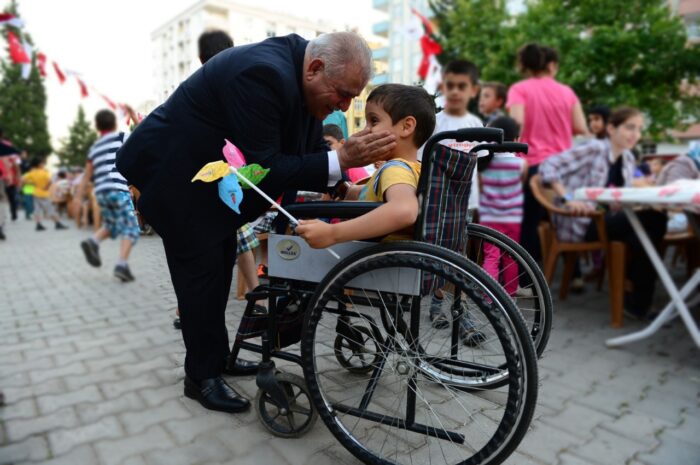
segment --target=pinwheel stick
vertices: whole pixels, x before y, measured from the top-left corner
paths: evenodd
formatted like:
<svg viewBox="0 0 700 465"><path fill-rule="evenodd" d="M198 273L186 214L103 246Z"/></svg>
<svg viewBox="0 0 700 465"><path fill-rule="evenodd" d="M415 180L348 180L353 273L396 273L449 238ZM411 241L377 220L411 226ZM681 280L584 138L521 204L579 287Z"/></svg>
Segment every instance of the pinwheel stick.
<svg viewBox="0 0 700 465"><path fill-rule="evenodd" d="M293 216L277 202L270 197L257 186L250 181L233 166L229 165L230 171L251 188L259 194L272 205L280 212L286 216L292 223L295 226L299 224L299 221ZM326 250L334 257L340 261L340 256L331 249L327 248Z"/></svg>

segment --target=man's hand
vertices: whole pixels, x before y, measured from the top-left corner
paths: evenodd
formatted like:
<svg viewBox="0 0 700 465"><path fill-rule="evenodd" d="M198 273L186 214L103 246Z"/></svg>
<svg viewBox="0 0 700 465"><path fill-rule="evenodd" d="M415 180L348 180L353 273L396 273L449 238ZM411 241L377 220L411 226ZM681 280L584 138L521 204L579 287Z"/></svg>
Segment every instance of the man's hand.
<svg viewBox="0 0 700 465"><path fill-rule="evenodd" d="M333 229L332 225L318 220L300 220L299 224L295 229L296 233L304 239L305 239L310 246L317 249L329 247L336 243L333 237L332 231Z"/></svg>
<svg viewBox="0 0 700 465"><path fill-rule="evenodd" d="M395 149L396 145L395 136L388 131L384 131L377 133L371 133L369 127L348 138L343 146L337 150L338 158L341 170L345 170L349 168L366 166L380 160L385 160L391 151Z"/></svg>
<svg viewBox="0 0 700 465"><path fill-rule="evenodd" d="M584 215L594 211L595 207L589 203L584 201L578 201L572 200L565 203L565 208L571 211L577 215Z"/></svg>

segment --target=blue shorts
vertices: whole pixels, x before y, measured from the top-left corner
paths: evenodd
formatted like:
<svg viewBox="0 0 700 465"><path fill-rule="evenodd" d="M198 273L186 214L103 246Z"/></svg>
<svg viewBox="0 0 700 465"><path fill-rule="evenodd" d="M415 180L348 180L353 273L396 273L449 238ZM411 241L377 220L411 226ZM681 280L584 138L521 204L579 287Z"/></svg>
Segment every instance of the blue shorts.
<svg viewBox="0 0 700 465"><path fill-rule="evenodd" d="M119 236L128 239L133 243L137 242L140 236L140 232L130 192L126 191L110 190L95 193L96 200L100 208L103 221L103 226L109 231L111 238L115 238Z"/></svg>

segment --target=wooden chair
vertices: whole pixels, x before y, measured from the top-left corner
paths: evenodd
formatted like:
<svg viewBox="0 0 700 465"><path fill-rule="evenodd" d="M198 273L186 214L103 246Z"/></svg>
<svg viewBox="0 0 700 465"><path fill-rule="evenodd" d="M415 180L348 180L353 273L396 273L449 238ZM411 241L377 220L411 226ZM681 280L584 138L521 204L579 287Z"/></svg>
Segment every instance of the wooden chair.
<svg viewBox="0 0 700 465"><path fill-rule="evenodd" d="M591 242L563 242L558 239L553 223L541 223L538 229L539 238L541 243L545 278L551 283L553 278L557 260L560 255L564 257L564 270L558 298L563 300L567 297L569 285L571 281L576 261L580 254L597 250L605 252L609 278L611 313L611 326L621 328L623 319L624 267L624 260L625 244L620 242L608 243L603 213L599 211L594 211L583 215L591 218L596 225L599 240ZM580 216L567 209L558 206L553 202L556 195L552 189L547 189L542 185L539 174L530 179L530 187L534 196L550 215L558 215L571 217Z"/></svg>

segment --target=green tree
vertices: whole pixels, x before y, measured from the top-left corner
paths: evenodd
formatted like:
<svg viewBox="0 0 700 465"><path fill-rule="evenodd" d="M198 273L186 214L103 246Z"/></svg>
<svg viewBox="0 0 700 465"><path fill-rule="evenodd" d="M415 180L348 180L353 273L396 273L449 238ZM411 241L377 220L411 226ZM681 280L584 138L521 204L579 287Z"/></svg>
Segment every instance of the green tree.
<svg viewBox="0 0 700 465"><path fill-rule="evenodd" d="M15 65L8 59L0 63L0 124L4 131L4 136L19 148L27 150L30 154L45 157L52 152L49 133L47 128L46 105L46 94L42 78L36 65L36 57L33 56L32 70L28 79L21 79L21 65ZM13 0L8 8L3 12L18 15L17 3ZM7 33L10 29L19 36L20 31L10 26L5 26L2 30L2 35L7 38ZM24 38L31 44L31 39L28 34L23 33Z"/></svg>
<svg viewBox="0 0 700 465"><path fill-rule="evenodd" d="M449 0L453 7L440 0L435 5L446 48L457 51L460 56L471 58L482 67L484 78L498 80L511 84L520 77L515 70L516 51L522 44L533 41L552 46L559 51L561 60L558 80L572 86L585 108L595 103L605 103L611 106L624 104L638 107L648 115L648 134L657 139L665 138L668 129L678 128L698 115L700 108L700 95L682 91L689 86L697 85L700 74L700 46L688 44L685 27L681 19L673 14L665 0L631 0L627 2L611 2L607 0L526 0L526 11L515 17L503 16L503 3L496 0ZM483 29L493 22L492 15L500 21L500 30L495 31L489 26L491 44L479 49L480 40L469 36L484 34Z"/></svg>
<svg viewBox="0 0 700 465"><path fill-rule="evenodd" d="M97 134L92 128L89 121L85 118L85 113L82 106L79 106L76 118L70 128L68 137L62 140L62 146L57 153L61 166L82 166L85 164L88 151L97 139Z"/></svg>

